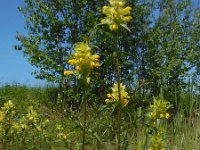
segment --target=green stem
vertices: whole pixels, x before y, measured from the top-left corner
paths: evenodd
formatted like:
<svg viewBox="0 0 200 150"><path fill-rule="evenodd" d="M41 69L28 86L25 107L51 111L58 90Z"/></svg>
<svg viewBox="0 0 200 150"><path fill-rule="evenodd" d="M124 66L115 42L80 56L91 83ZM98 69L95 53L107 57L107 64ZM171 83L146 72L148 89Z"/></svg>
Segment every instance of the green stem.
<svg viewBox="0 0 200 150"><path fill-rule="evenodd" d="M121 144L120 146L121 142L120 135L121 131L121 127L122 113L121 99L121 95L120 82L120 68L119 59L120 55L119 57L118 41L118 34L117 32L115 39L116 37L115 43L116 41L115 45L117 54L116 59L116 64L117 78L118 88L118 92L119 104L120 102L118 109L118 148L116 149L120 150Z"/></svg>
<svg viewBox="0 0 200 150"><path fill-rule="evenodd" d="M84 86L88 83L84 82L83 85L84 83L83 89L84 87L83 92L84 90L83 97L83 125L82 140L82 150L85 150L85 137L86 133L85 130L86 126L86 122L87 116L86 117L87 113L86 115L87 108L86 103L87 105L86 94L86 86ZM86 79L85 80L86 82Z"/></svg>

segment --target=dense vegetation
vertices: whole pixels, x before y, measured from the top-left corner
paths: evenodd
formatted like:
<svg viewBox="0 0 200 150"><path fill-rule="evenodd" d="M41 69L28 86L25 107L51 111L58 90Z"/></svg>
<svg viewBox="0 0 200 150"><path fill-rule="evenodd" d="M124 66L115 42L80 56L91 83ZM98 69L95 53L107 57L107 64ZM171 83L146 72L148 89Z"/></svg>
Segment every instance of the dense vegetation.
<svg viewBox="0 0 200 150"><path fill-rule="evenodd" d="M5 85L0 88L1 107L0 112L0 123L1 149L119 149L153 150L176 149L199 149L200 146L198 142L200 136L199 119L199 90L200 44L199 40L200 30L199 19L200 15L199 8L192 5L192 1L188 0L177 1L173 0L116 0L102 1L80 0L25 0L25 6L19 8L26 20L27 35L17 34L17 38L21 44L15 46L16 50L20 50L38 70L33 73L37 78L44 79L54 84L54 86L33 88L24 86L12 85Z"/></svg>

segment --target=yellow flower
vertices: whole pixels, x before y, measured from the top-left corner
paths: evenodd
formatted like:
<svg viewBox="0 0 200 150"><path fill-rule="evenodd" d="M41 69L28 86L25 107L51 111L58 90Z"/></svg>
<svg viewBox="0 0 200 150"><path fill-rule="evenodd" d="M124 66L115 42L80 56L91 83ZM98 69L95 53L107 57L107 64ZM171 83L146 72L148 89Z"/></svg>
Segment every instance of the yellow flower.
<svg viewBox="0 0 200 150"><path fill-rule="evenodd" d="M79 66L77 66L76 69L77 71L81 71L81 67Z"/></svg>
<svg viewBox="0 0 200 150"><path fill-rule="evenodd" d="M156 150L165 150L164 145L163 139L162 138L160 134L161 133L156 133L158 134L154 134L151 138L151 143L149 149Z"/></svg>
<svg viewBox="0 0 200 150"><path fill-rule="evenodd" d="M132 18L131 16L126 16L128 17L124 17L123 20L126 22L128 22L133 19Z"/></svg>
<svg viewBox="0 0 200 150"><path fill-rule="evenodd" d="M71 65L75 66L76 71L78 71L80 73L87 72L86 76L88 76L90 72L90 70L94 68L98 68L100 66L99 61L99 55L96 54L92 55L91 53L91 49L88 43L80 42L75 44L74 49L75 53L72 55L73 59L71 59L67 62ZM70 75L74 73L71 71L65 71L66 75Z"/></svg>
<svg viewBox="0 0 200 150"><path fill-rule="evenodd" d="M102 9L102 13L105 14L106 17L102 19L101 18L101 23L104 24L108 24L111 31L113 31L118 30L118 29L121 24L125 24L131 21L133 17L129 16L131 12L131 9L133 8L129 7L130 6L124 8L125 2L124 0L108 0L110 5L111 6L103 6Z"/></svg>
<svg viewBox="0 0 200 150"><path fill-rule="evenodd" d="M166 112L165 117L167 120L170 116L170 114L168 113L167 114Z"/></svg>
<svg viewBox="0 0 200 150"><path fill-rule="evenodd" d="M160 114L160 117L161 119L165 117L164 116L163 114Z"/></svg>
<svg viewBox="0 0 200 150"><path fill-rule="evenodd" d="M65 71L64 72L65 77L66 76L74 74L73 73L73 71L67 70Z"/></svg>
<svg viewBox="0 0 200 150"><path fill-rule="evenodd" d="M115 24L111 24L110 27L110 29L113 31L118 30L118 28L119 28L117 24L113 23Z"/></svg>
<svg viewBox="0 0 200 150"><path fill-rule="evenodd" d="M5 113L0 111L0 122L2 122L3 121L5 117Z"/></svg>
<svg viewBox="0 0 200 150"><path fill-rule="evenodd" d="M7 101L9 102L4 103L4 106L0 108L3 110L9 110L13 108L14 108L14 106L11 100Z"/></svg>
<svg viewBox="0 0 200 150"><path fill-rule="evenodd" d="M57 136L58 139L61 140L66 140L67 138L66 134L64 133L58 133Z"/></svg>
<svg viewBox="0 0 200 150"><path fill-rule="evenodd" d="M112 94L107 94L108 99L109 98L112 98Z"/></svg>
<svg viewBox="0 0 200 150"><path fill-rule="evenodd" d="M116 82L112 88L112 93L107 94L108 99L105 100L106 103L117 102L119 102L122 107L126 106L127 105L129 101L127 100L131 97L129 97L127 92L125 90L125 86L121 83L120 82L120 87L121 101L119 101L118 85Z"/></svg>
<svg viewBox="0 0 200 150"><path fill-rule="evenodd" d="M109 99L105 99L106 104L107 103L111 102L111 100Z"/></svg>
<svg viewBox="0 0 200 150"><path fill-rule="evenodd" d="M86 79L87 84L91 83L90 82L90 78L88 76Z"/></svg>
<svg viewBox="0 0 200 150"><path fill-rule="evenodd" d="M124 16L125 15L130 14L130 13L132 9L132 8L128 6L129 7L124 8L123 11ZM128 15L128 17L129 17L129 16Z"/></svg>
<svg viewBox="0 0 200 150"><path fill-rule="evenodd" d="M150 116L151 119L155 119L156 117L156 113L155 112L151 112L150 115Z"/></svg>
<svg viewBox="0 0 200 150"><path fill-rule="evenodd" d="M39 119L38 116L37 112L34 110L33 111L33 106L29 106L27 115L26 115L28 120L31 122L36 123L38 120Z"/></svg>
<svg viewBox="0 0 200 150"><path fill-rule="evenodd" d="M76 62L76 60L74 59L72 59L67 62L71 65L74 65Z"/></svg>
<svg viewBox="0 0 200 150"><path fill-rule="evenodd" d="M168 106L168 102L164 100L160 99L161 100L154 100L153 106L152 104L150 107L150 118L153 119L168 119L170 115L167 113Z"/></svg>

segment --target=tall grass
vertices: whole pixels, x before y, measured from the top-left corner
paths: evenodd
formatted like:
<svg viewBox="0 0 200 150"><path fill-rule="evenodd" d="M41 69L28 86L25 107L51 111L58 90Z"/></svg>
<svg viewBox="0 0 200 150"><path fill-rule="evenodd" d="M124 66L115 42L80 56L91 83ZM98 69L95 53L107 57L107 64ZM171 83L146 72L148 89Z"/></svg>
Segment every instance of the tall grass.
<svg viewBox="0 0 200 150"><path fill-rule="evenodd" d="M55 86L39 87L29 87L21 85L5 85L0 88L0 106L2 107L4 103L9 100L13 101L17 113L11 117L13 121L17 121L24 116L26 116L28 107L32 106L37 113L41 124L47 118L49 121L45 128L46 135L39 132L32 125L22 134L13 134L9 128L3 128L3 130L9 133L8 135L2 134L0 136L0 146L1 150L5 145L7 149L53 149L57 150L72 149L80 149L82 141L81 136L82 127L81 126L81 116L78 109L76 110L63 110L56 102L57 95L57 90ZM199 96L192 92L180 93L178 108L176 112L171 114L170 120L163 122L163 129L165 133L165 141L166 149L171 150L183 150L181 149L190 150L199 150L200 145L199 141L200 135ZM103 105L101 106L93 104L88 109L88 118L86 131L87 135L86 142L86 149L91 150L115 150L117 147L117 111L112 109L108 106ZM147 132L146 127L145 115L147 110L144 108L131 105L125 109L122 116L121 139L121 149L140 150L145 149ZM56 129L56 125L62 125L61 129ZM56 135L60 132L59 136Z"/></svg>

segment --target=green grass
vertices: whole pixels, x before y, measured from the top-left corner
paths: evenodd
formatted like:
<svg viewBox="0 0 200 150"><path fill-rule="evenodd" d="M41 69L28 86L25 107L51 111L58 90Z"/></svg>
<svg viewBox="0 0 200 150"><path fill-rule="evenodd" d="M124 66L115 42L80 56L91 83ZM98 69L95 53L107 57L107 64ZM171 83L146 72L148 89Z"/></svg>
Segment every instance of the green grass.
<svg viewBox="0 0 200 150"><path fill-rule="evenodd" d="M0 107L9 100L13 101L17 114L13 117L14 121L27 114L27 109L31 104L38 114L41 123L46 119L50 120L48 124L45 128L45 132L49 137L45 137L42 133L37 131L34 127L30 128L27 133L21 134L15 134L10 131L8 135L2 134L0 136L0 147L1 149L6 146L6 149L43 149L62 150L67 149L72 150L81 148L82 121L82 117L79 109L75 110L67 109L69 108L63 109L55 102L57 92L55 87L52 86L48 87L28 87L20 85L5 85L0 88ZM200 146L200 118L198 106L199 97L194 95L185 93L180 96L180 102L178 109L171 114L171 118L163 123L163 129L166 134L164 134L166 149L171 150L199 150ZM86 137L86 149L91 150L115 150L117 146L117 126L116 111L105 105L96 105L94 104L89 107L87 114L88 122L87 120ZM145 150L146 137L147 133L145 117L146 109L140 107L135 109L128 108L123 111L123 122L121 130L122 149L139 150ZM62 132L65 133L67 138L65 140L61 140L56 136L58 132L55 127L59 124L63 126ZM7 140L4 140L6 136ZM24 144L24 147L20 146Z"/></svg>

